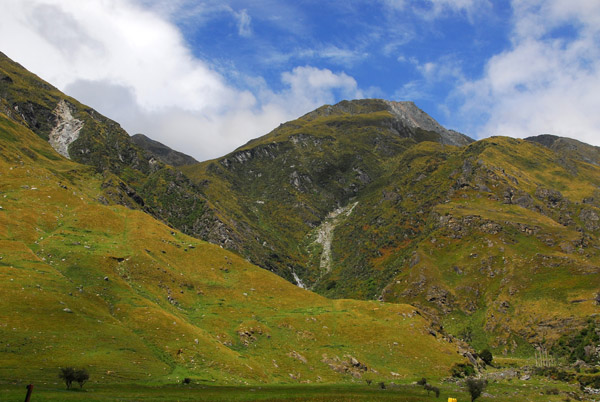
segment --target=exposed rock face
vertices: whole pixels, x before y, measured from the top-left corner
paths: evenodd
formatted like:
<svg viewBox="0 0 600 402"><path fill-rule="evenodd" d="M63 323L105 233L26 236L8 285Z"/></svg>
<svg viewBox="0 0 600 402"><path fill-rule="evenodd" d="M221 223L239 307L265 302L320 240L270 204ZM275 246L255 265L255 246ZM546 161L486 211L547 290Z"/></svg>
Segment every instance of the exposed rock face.
<svg viewBox="0 0 600 402"><path fill-rule="evenodd" d="M328 215L326 220L316 229L317 236L315 243L322 245L322 252L320 260L320 268L322 273L328 273L331 269L331 246L333 238L333 233L337 225L342 222L345 218L349 217L358 203L358 201L343 208L339 208L333 211Z"/></svg>
<svg viewBox="0 0 600 402"><path fill-rule="evenodd" d="M79 133L83 127L84 123L72 116L70 105L65 100L61 100L54 111L58 123L50 133L49 138L50 145L60 154L70 159L69 150L68 152L69 145L79 137Z"/></svg>
<svg viewBox="0 0 600 402"><path fill-rule="evenodd" d="M385 101L391 112L407 125L412 128L420 128L424 130L435 132L440 134L442 144L461 146L467 145L473 141L472 139L458 132L444 128L426 113L420 109L412 102L403 102Z"/></svg>

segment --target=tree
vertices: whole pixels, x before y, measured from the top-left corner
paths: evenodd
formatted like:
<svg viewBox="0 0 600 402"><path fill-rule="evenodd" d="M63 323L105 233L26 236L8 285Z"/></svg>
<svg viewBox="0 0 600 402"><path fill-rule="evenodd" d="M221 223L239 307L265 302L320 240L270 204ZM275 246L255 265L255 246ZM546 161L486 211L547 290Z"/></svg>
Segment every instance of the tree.
<svg viewBox="0 0 600 402"><path fill-rule="evenodd" d="M466 381L467 390L471 396L471 402L475 401L481 394L487 385L487 381L486 381L482 379L468 378Z"/></svg>
<svg viewBox="0 0 600 402"><path fill-rule="evenodd" d="M491 365L491 364L493 360L493 356L490 350L488 349L484 349L479 353L479 357L487 364L485 365Z"/></svg>
<svg viewBox="0 0 600 402"><path fill-rule="evenodd" d="M81 370L76 370L74 374L74 379L80 386L81 389L85 383L89 380L89 373L84 369L79 369Z"/></svg>
<svg viewBox="0 0 600 402"><path fill-rule="evenodd" d="M64 380L68 390L69 388L70 390L73 381L75 380L75 369L72 367L66 367L60 369L59 375L58 375L60 379Z"/></svg>
<svg viewBox="0 0 600 402"><path fill-rule="evenodd" d="M429 384L425 384L424 387L424 389L428 392L428 396L430 392L434 392L436 396L436 398L438 398L440 394L440 391L438 387L433 386Z"/></svg>

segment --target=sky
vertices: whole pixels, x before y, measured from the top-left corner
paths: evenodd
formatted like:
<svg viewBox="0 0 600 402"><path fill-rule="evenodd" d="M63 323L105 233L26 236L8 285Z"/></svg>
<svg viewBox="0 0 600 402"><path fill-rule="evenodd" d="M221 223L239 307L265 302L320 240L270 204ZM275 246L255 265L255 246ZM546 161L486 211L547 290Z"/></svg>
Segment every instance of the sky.
<svg viewBox="0 0 600 402"><path fill-rule="evenodd" d="M120 123L131 134L141 133L201 160L219 157L279 126L325 104L333 104L345 99L374 98L412 101L446 127L479 139L494 135L524 137L541 134L565 136L600 146L600 0L121 0L0 0L0 51L61 90Z"/></svg>

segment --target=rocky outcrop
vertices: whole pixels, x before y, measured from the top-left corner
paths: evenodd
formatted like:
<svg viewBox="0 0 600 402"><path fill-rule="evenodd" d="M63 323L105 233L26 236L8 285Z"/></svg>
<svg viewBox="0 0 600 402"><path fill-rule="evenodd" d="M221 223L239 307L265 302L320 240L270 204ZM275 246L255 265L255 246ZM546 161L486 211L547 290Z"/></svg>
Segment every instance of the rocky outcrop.
<svg viewBox="0 0 600 402"><path fill-rule="evenodd" d="M395 116L409 127L414 129L419 128L426 131L438 133L440 136L441 143L450 145L461 146L467 145L474 140L465 135L453 130L449 130L443 127L426 113L419 108L412 102L404 102L384 101L388 108Z"/></svg>
<svg viewBox="0 0 600 402"><path fill-rule="evenodd" d="M79 137L79 133L83 127L84 123L80 120L73 117L71 107L65 100L61 100L54 111L57 124L52 130L49 135L49 143L58 153L70 159L69 150L68 151L69 145Z"/></svg>
<svg viewBox="0 0 600 402"><path fill-rule="evenodd" d="M198 161L192 157L183 153L176 151L165 145L157 141L153 140L142 134L136 134L131 137L132 141L141 148L145 150L162 162L172 166L183 166L198 163Z"/></svg>
<svg viewBox="0 0 600 402"><path fill-rule="evenodd" d="M368 367L364 364L354 357L350 355L345 355L343 360L338 357L339 356L330 357L324 353L321 361L329 366L332 370L342 374L349 374L356 378L361 378L363 373L368 372Z"/></svg>

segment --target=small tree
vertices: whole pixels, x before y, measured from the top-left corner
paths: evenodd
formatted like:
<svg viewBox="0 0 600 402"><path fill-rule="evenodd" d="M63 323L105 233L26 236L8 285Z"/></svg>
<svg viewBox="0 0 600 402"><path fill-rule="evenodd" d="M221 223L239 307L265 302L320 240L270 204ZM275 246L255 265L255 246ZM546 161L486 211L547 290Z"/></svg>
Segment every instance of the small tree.
<svg viewBox="0 0 600 402"><path fill-rule="evenodd" d="M84 369L79 369L81 370L76 370L74 374L74 381L76 381L80 386L81 389L85 383L89 380L89 373Z"/></svg>
<svg viewBox="0 0 600 402"><path fill-rule="evenodd" d="M486 365L491 365L493 360L493 356L490 350L488 349L484 349L479 353L479 357L484 361Z"/></svg>
<svg viewBox="0 0 600 402"><path fill-rule="evenodd" d="M468 378L466 381L467 390L471 396L471 402L475 401L482 393L485 388L487 385L487 381L486 381L482 379Z"/></svg>
<svg viewBox="0 0 600 402"><path fill-rule="evenodd" d="M433 386L429 384L425 384L424 387L424 389L428 392L428 396L430 392L434 392L436 396L436 398L438 398L440 394L440 391L438 387Z"/></svg>
<svg viewBox="0 0 600 402"><path fill-rule="evenodd" d="M65 367L60 369L59 375L58 375L60 379L64 380L65 383L67 387L67 389L70 389L73 381L75 380L75 369L72 367Z"/></svg>

